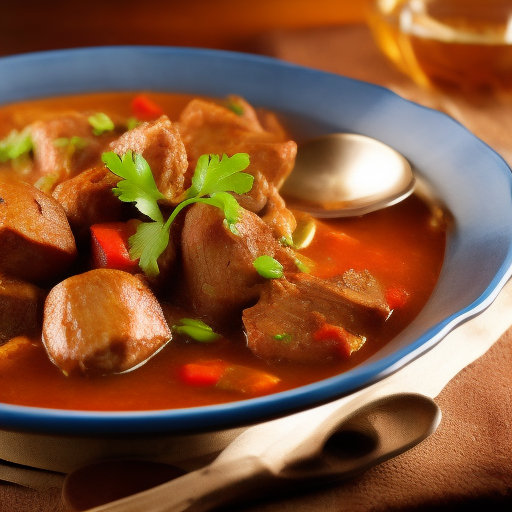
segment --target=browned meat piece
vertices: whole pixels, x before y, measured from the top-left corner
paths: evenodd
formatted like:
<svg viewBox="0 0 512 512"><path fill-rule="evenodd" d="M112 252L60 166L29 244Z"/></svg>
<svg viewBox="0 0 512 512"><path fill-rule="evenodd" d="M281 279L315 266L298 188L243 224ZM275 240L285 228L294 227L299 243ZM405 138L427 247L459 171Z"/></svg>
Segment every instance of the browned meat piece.
<svg viewBox="0 0 512 512"><path fill-rule="evenodd" d="M390 312L379 284L367 271L360 273L351 270L339 277L328 281L316 278L307 274L294 274L287 276L289 280L282 279L270 281L265 288L258 303L243 312L243 320L247 335L248 347L259 357L269 360L284 360L300 362L319 362L346 357L353 351L359 349L371 332L385 321Z"/></svg>
<svg viewBox="0 0 512 512"><path fill-rule="evenodd" d="M61 282L50 291L45 303L43 325L43 342L50 358L64 373L105 374L117 373L127 371L141 364L161 349L172 337L158 301L146 286L136 276L117 270L98 269L71 277Z"/></svg>
<svg viewBox="0 0 512 512"><path fill-rule="evenodd" d="M88 120L88 115L76 112L72 112L55 118L33 122L30 131L34 147L35 172L43 176L54 176L56 184L98 164L101 160L101 153L107 149L109 143L118 135L111 133L107 133L97 136L93 134L93 129ZM77 141L73 142L73 137L79 137Z"/></svg>
<svg viewBox="0 0 512 512"><path fill-rule="evenodd" d="M185 187L190 185L187 179L187 157L184 146L177 128L165 115L153 122L144 123L122 135L119 139L113 142L110 147L114 152L121 156L130 150L143 156L150 166L158 188L170 201L174 200L184 191Z"/></svg>
<svg viewBox="0 0 512 512"><path fill-rule="evenodd" d="M21 335L31 335L37 333L40 320L40 315L44 298L43 291L34 285L26 282L0 275L0 345L2 345L13 337Z"/></svg>
<svg viewBox="0 0 512 512"><path fill-rule="evenodd" d="M272 184L269 188L268 198L265 207L260 213L262 220L271 227L274 235L277 239L285 238L290 241L294 231L297 226L297 221L293 213L287 208L284 200L275 187Z"/></svg>
<svg viewBox="0 0 512 512"><path fill-rule="evenodd" d="M223 221L224 217L221 211L214 207L202 204L195 204L186 213L182 236L182 253L185 288L190 296L190 300L196 312L214 325L218 325L240 313L242 309L256 301L259 295L259 286L266 281L257 272L253 265L255 259L264 254L274 257L286 266L295 268L292 258L278 243L273 237L270 229L258 216L246 210L237 226L240 235L233 234L225 225Z"/></svg>
<svg viewBox="0 0 512 512"><path fill-rule="evenodd" d="M52 282L65 274L76 257L77 252L74 238L63 208L56 200L30 185L24 183L0 182L0 273L38 284Z"/></svg>
<svg viewBox="0 0 512 512"><path fill-rule="evenodd" d="M252 107L239 98L237 102L243 102L243 115L238 115L229 109L217 103L196 99L185 108L180 118L180 131L187 151L190 172L194 171L198 158L203 154L221 154L225 153L229 156L241 152L248 153L250 157L250 164L246 171L255 177L254 185L249 194L237 198L243 207L256 213L260 212L267 202L270 185L279 188L293 168L296 154L296 143L287 139L284 131L275 119L265 118L272 131L268 131L262 127Z"/></svg>
<svg viewBox="0 0 512 512"><path fill-rule="evenodd" d="M89 230L90 226L97 223L121 221L126 220L135 214L130 205L121 201L113 194L112 190L121 179L102 166L82 172L77 176L58 185L52 195L63 207L77 241L80 245L89 240Z"/></svg>

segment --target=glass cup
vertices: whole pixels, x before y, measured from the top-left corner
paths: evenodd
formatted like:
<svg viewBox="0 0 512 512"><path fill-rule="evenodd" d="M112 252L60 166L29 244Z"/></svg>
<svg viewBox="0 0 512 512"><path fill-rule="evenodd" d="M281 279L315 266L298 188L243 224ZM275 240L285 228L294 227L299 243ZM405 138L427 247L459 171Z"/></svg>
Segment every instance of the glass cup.
<svg viewBox="0 0 512 512"><path fill-rule="evenodd" d="M424 86L467 91L512 90L512 0L374 0L369 15L368 22L378 46L395 65L419 84Z"/></svg>

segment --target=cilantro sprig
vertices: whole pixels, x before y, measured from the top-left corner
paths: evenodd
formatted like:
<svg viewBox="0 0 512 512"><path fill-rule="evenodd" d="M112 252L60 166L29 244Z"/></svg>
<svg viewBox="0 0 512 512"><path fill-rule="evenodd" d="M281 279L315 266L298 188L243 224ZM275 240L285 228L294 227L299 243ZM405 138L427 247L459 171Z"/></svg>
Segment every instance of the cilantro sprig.
<svg viewBox="0 0 512 512"><path fill-rule="evenodd" d="M143 222L139 225L135 234L130 237L130 258L139 259L139 265L147 276L153 277L159 274L157 259L168 245L171 225L179 213L188 205L199 202L215 206L223 211L226 223L231 232L238 234L236 224L239 220L242 209L236 200L229 192L240 194L247 193L252 187L254 179L252 175L242 172L249 164L249 156L242 152L229 157L224 154L221 159L218 155L202 155L198 160L190 188L184 193L184 200L177 205L165 222L158 201L166 198L158 189L149 165L142 156L129 151L122 158L113 152L103 153L102 160L111 171L122 179L113 192L121 201L134 203L139 210L150 218L153 222Z"/></svg>

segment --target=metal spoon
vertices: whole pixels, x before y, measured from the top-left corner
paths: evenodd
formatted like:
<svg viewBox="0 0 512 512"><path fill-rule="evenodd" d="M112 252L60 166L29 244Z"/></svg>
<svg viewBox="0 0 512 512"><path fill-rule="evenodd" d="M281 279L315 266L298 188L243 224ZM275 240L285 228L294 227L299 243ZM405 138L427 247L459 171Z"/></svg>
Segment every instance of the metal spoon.
<svg viewBox="0 0 512 512"><path fill-rule="evenodd" d="M317 217L338 217L357 216L390 206L408 197L414 190L415 178L409 162L399 153L380 141L363 135L348 133L334 133L313 139L299 145L294 169L282 186L280 191L290 204Z"/></svg>

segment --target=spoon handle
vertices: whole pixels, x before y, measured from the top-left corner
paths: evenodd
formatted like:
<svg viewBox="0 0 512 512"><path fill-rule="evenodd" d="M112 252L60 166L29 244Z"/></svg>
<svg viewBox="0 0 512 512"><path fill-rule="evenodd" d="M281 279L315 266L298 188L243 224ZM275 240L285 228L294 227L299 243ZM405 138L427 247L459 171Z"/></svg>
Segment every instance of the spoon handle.
<svg viewBox="0 0 512 512"><path fill-rule="evenodd" d="M242 496L247 496L258 489L267 488L274 481L271 473L256 457L247 456L237 460L230 460L220 464L213 464L143 492L89 510L89 512L204 512L225 503L234 501Z"/></svg>
<svg viewBox="0 0 512 512"><path fill-rule="evenodd" d="M434 431L440 421L440 411L431 399L418 394L396 394L378 398L357 400L326 415L320 415L315 419L310 418L308 427L302 421L283 434L271 422L272 431L264 430L267 437L276 436L271 448L257 454L249 449L254 439L250 436L247 445L233 443L210 465L149 490L91 510L89 512L204 512L227 502L289 485L294 482L312 483L351 476L393 457L419 443ZM276 423L288 421L284 418Z"/></svg>

